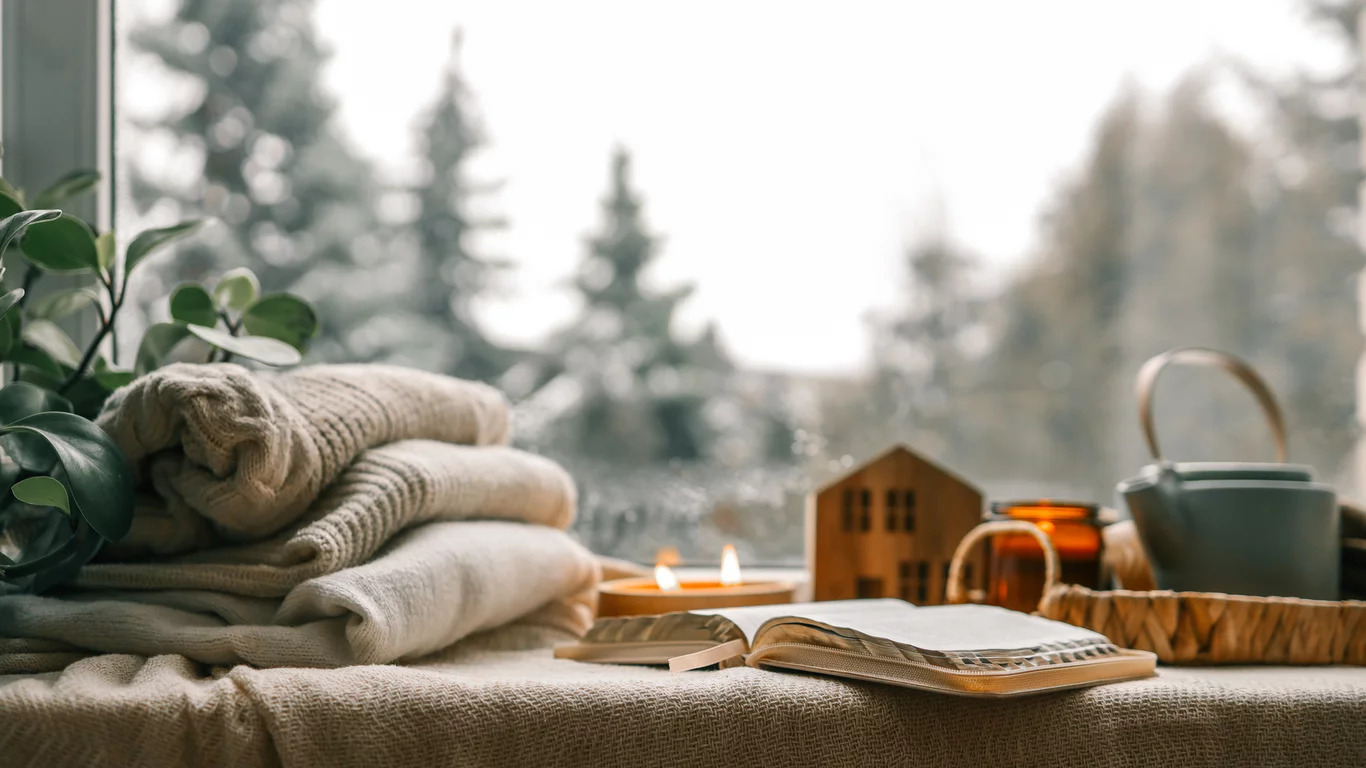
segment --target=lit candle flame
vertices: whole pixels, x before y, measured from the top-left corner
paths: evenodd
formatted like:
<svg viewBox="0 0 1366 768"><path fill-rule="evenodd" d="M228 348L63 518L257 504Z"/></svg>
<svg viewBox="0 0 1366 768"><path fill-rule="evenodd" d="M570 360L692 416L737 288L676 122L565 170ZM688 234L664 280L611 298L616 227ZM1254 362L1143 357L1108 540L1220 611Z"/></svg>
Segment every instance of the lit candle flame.
<svg viewBox="0 0 1366 768"><path fill-rule="evenodd" d="M660 564L655 567L655 578L658 588L662 591L675 591L680 589L680 582L670 567L666 565Z"/></svg>
<svg viewBox="0 0 1366 768"><path fill-rule="evenodd" d="M734 586L742 583L741 572L736 551L732 545L727 544L724 548L721 562L720 579L721 584L728 586Z"/></svg>

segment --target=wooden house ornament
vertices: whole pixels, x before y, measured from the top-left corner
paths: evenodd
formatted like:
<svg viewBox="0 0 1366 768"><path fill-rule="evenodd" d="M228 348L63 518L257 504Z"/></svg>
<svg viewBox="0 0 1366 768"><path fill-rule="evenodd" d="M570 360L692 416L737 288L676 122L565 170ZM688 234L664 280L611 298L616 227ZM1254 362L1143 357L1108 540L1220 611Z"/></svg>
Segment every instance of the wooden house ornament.
<svg viewBox="0 0 1366 768"><path fill-rule="evenodd" d="M896 597L921 605L943 604L949 564L955 549L963 537L983 519L983 497L979 489L903 445L897 445L812 492L807 498L807 554L813 600ZM979 549L965 565L964 578L968 591L980 588L985 575L984 557Z"/></svg>

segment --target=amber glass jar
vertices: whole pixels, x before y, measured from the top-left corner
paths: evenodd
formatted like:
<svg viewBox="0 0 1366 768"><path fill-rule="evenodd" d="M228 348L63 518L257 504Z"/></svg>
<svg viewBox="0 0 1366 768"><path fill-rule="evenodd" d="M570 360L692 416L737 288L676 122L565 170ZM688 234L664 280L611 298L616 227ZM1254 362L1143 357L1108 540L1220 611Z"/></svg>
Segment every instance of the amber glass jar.
<svg viewBox="0 0 1366 768"><path fill-rule="evenodd" d="M1040 500L995 502L985 519L989 521L1014 520L1031 522L1049 536L1059 556L1061 567L1060 581L1095 588L1100 587L1101 563L1100 506L1093 504ZM987 602L1014 610L1029 612L1036 609L1042 596L1045 572L1044 553L1038 541L1030 535L1014 534L993 537L989 540Z"/></svg>

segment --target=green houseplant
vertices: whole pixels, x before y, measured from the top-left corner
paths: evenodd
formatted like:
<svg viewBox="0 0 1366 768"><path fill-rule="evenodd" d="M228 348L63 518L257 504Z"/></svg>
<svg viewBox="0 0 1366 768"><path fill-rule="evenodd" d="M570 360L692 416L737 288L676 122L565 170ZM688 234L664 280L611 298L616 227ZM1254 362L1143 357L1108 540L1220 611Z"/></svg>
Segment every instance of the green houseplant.
<svg viewBox="0 0 1366 768"><path fill-rule="evenodd" d="M115 320L127 297L128 278L154 251L197 230L200 220L142 232L119 254L113 232L101 232L59 207L98 185L99 174L82 170L68 175L35 197L29 210L24 193L0 178L0 362L6 363L8 383L0 390L0 593L23 591L40 592L71 577L104 543L122 538L132 524L133 482L121 453L91 420L111 392L172 359L230 360L237 356L272 365L295 365L318 329L316 314L308 303L287 293L261 296L258 281L248 269L231 270L210 287L191 283L178 286L170 297L170 321L149 326L140 342L131 369L116 366ZM15 244L30 264L20 288L4 281L3 255ZM33 286L47 274L74 275L88 283L34 298ZM82 350L58 324L80 319L94 314L95 332Z"/></svg>

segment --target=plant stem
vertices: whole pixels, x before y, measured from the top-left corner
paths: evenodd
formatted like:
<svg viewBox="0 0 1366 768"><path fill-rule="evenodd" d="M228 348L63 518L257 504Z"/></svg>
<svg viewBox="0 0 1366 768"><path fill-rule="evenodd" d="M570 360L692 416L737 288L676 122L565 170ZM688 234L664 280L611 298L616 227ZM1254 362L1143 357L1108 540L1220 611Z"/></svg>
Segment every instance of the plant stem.
<svg viewBox="0 0 1366 768"><path fill-rule="evenodd" d="M235 324L225 310L220 310L219 314L227 327L230 335L237 336L240 328L240 321ZM226 350L220 350L221 356L218 362L232 362L233 354Z"/></svg>
<svg viewBox="0 0 1366 768"><path fill-rule="evenodd" d="M88 369L105 337L113 331L114 321L126 295L116 297L112 280L106 281L101 276L100 280L110 295L111 304L110 311L107 317L100 311L101 326L99 330L71 375L67 378L57 390L57 394L65 394L84 374Z"/></svg>
<svg viewBox="0 0 1366 768"><path fill-rule="evenodd" d="M105 287L109 297L111 310L108 322L110 326L111 365L117 366L119 353L118 334L114 326L115 314L121 306L122 302L116 294L114 278L111 273L107 281L102 273L99 278Z"/></svg>
<svg viewBox="0 0 1366 768"><path fill-rule="evenodd" d="M79 363L72 373L62 384L57 391L57 394L65 394L83 375L89 367L99 347L106 335L112 330L113 325L112 320L104 323L87 349Z"/></svg>

